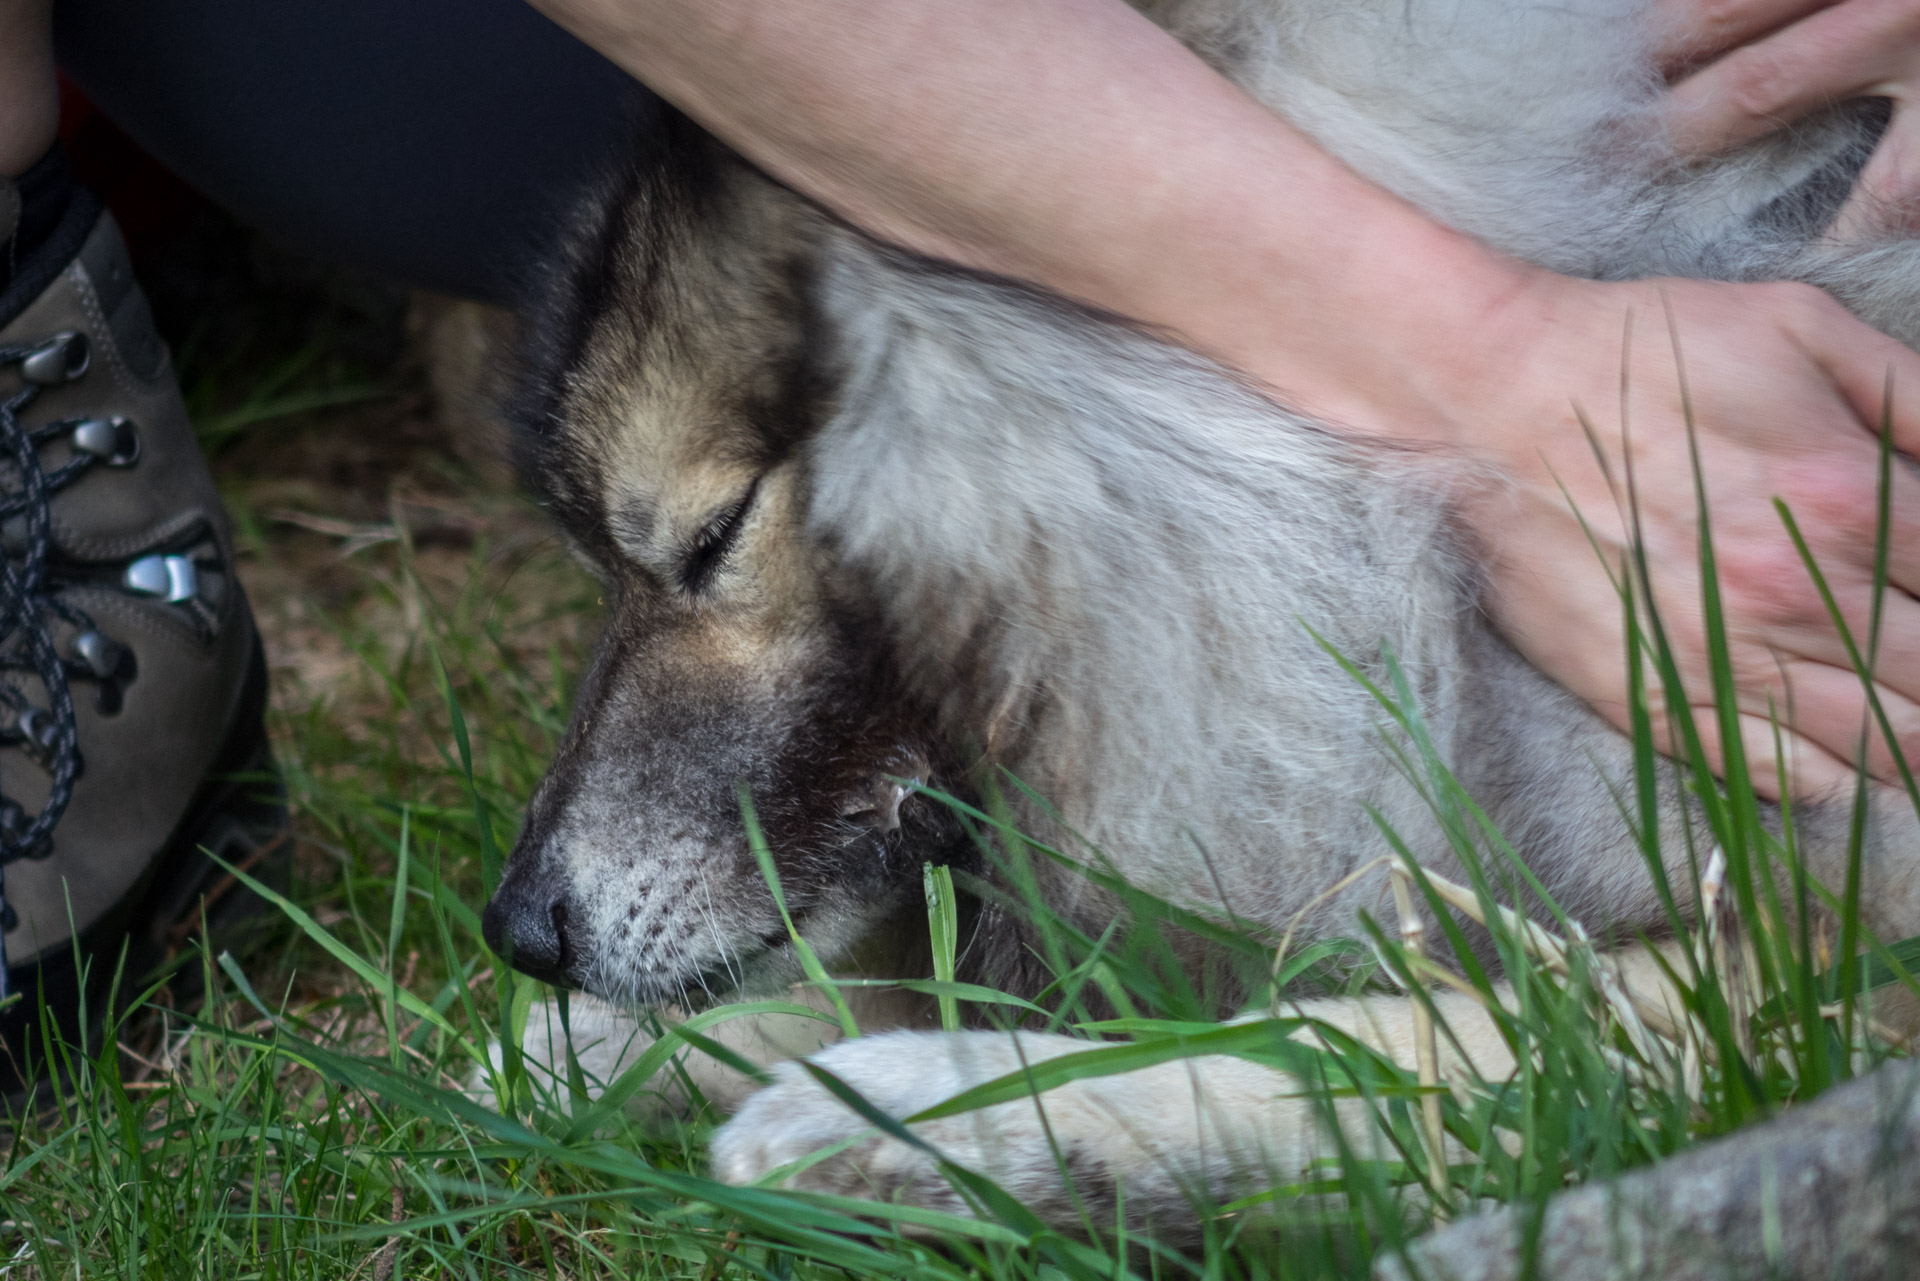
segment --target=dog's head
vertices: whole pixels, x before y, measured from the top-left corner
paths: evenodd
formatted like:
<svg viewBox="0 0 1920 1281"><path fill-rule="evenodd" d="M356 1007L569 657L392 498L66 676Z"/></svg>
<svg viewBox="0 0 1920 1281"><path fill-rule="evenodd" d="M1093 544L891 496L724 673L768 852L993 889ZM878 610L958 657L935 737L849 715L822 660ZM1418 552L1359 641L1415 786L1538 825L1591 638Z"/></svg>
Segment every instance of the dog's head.
<svg viewBox="0 0 1920 1281"><path fill-rule="evenodd" d="M530 805L523 833L484 917L488 941L523 971L625 1001L678 1002L794 974L789 936L748 839L741 797L751 798L795 925L822 954L842 953L896 907L952 834L949 820L910 788L941 762L924 720L902 693L877 619L806 529L804 442L831 399L804 302L817 214L680 128L669 131L669 156L648 158L579 241L567 285L547 316L535 318L520 420L523 473L605 584L608 619L563 743Z"/></svg>

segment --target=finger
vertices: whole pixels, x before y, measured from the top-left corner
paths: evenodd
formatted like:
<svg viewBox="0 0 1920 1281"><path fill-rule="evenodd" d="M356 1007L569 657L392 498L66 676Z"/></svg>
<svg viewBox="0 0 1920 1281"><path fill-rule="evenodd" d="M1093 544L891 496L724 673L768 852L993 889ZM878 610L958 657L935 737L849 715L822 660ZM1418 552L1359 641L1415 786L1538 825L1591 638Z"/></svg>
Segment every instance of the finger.
<svg viewBox="0 0 1920 1281"><path fill-rule="evenodd" d="M1762 799L1776 801L1782 798L1781 778L1786 778L1786 794L1796 800L1820 799L1852 786L1858 774L1851 764L1783 723L1777 727L1766 714L1743 712L1737 718L1743 754L1751 787ZM1717 776L1725 778L1726 768L1717 715L1713 706L1695 706L1690 709L1696 733L1710 769ZM1659 743L1660 751L1675 756L1681 744ZM1668 734L1665 717L1656 719L1659 735Z"/></svg>
<svg viewBox="0 0 1920 1281"><path fill-rule="evenodd" d="M1780 701L1781 668L1801 666L1854 672L1853 653L1858 652L1863 665L1871 661L1876 683L1920 704L1920 640L1909 630L1920 617L1920 605L1899 591L1889 590L1883 602L1880 644L1871 654L1871 589L1860 589L1842 596L1841 605L1853 643L1852 650L1842 639L1817 594L1809 586L1792 619L1769 621L1762 632L1749 626L1748 634L1730 638L1735 661L1733 675L1741 696L1741 710L1765 713L1769 696ZM1729 613L1752 613L1749 604L1723 586L1723 602Z"/></svg>
<svg viewBox="0 0 1920 1281"><path fill-rule="evenodd" d="M1920 229L1920 112L1904 101L1898 101L1888 125L1829 234L1844 243L1876 240Z"/></svg>
<svg viewBox="0 0 1920 1281"><path fill-rule="evenodd" d="M1871 661L1876 684L1907 700L1920 704L1920 637L1915 630L1920 624L1920 605L1902 592L1890 590L1883 600L1879 642L1876 649L1871 636L1871 588L1855 592L1851 601L1841 604L1855 647L1863 663ZM1830 622L1824 616L1802 634L1778 639L1776 645L1788 663L1801 663L1853 674L1853 657ZM1855 693L1860 689L1855 675Z"/></svg>
<svg viewBox="0 0 1920 1281"><path fill-rule="evenodd" d="M1667 115L1672 143L1681 157L1702 158L1774 131L1808 113L1844 99L1887 91L1887 82L1898 76L1916 16L1902 0L1852 0L1823 10L1768 37L1736 49L1677 83L1668 93Z"/></svg>
<svg viewBox="0 0 1920 1281"><path fill-rule="evenodd" d="M1880 522L1881 483L1872 440L1858 439L1832 457L1803 465L1797 473L1779 478L1775 495L1809 546L1813 565L1834 596L1857 640L1864 646L1874 601L1873 573ZM1920 470L1902 454L1889 459L1886 533L1889 589L1883 599L1883 633L1898 633L1898 639L1920 647L1920 635L1909 635L1909 629L1920 629L1920 606L1907 597L1920 597ZM1771 613L1775 603L1790 610L1804 603L1806 616L1824 632L1832 631L1806 562L1779 531L1756 563L1767 568L1760 578L1743 574L1748 562L1738 547L1727 548L1733 590L1745 590L1757 609ZM1743 521L1737 530L1751 540L1761 532Z"/></svg>
<svg viewBox="0 0 1920 1281"><path fill-rule="evenodd" d="M1796 801L1809 801L1832 796L1854 786L1859 773L1850 760L1834 754L1811 738L1765 716L1743 712L1739 718L1742 746L1752 787L1762 799L1774 801L1790 798Z"/></svg>
<svg viewBox="0 0 1920 1281"><path fill-rule="evenodd" d="M1670 78L1724 52L1747 43L1830 6L1841 0L1717 0L1657 0L1650 13L1655 29L1654 54L1658 66Z"/></svg>
<svg viewBox="0 0 1920 1281"><path fill-rule="evenodd" d="M1853 762L1863 747L1868 771L1883 782L1899 782L1899 763L1920 764L1920 704L1883 685L1876 685L1874 696L1887 723L1884 727L1873 714L1865 687L1857 673L1845 668L1810 663L1790 665L1786 679L1789 706L1780 710L1780 720L1832 756ZM1885 731L1892 730L1891 744Z"/></svg>
<svg viewBox="0 0 1920 1281"><path fill-rule="evenodd" d="M1810 293L1804 296L1812 304L1794 316L1781 315L1797 343L1817 362L1843 397L1863 430L1877 438L1884 420L1890 423L1894 451L1920 460L1920 354L1863 323L1828 298Z"/></svg>

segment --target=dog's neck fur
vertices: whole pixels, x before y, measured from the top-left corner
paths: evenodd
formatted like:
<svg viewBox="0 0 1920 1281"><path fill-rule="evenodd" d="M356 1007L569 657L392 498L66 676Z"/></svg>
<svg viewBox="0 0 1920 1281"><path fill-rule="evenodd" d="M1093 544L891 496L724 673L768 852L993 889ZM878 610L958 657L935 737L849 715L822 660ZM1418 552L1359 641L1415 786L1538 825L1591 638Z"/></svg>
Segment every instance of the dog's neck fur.
<svg viewBox="0 0 1920 1281"><path fill-rule="evenodd" d="M811 444L811 528L875 584L907 667L958 740L983 744L1139 883L1174 898L1284 925L1305 899L1387 848L1375 824L1389 825L1434 867L1453 864L1425 802L1375 736L1387 714L1321 643L1388 688L1387 652L1397 657L1437 749L1545 870L1562 906L1596 925L1661 918L1643 876L1594 850L1620 823L1600 775L1622 782L1627 766L1618 734L1515 656L1472 615L1474 568L1446 514L1446 466L1340 440L1275 407L1211 365L1113 321L1009 284L926 266L842 233L815 290L844 364L840 407ZM1894 332L1915 327L1920 258L1913 244L1840 252L1777 214L1780 203L1826 171L1863 160L1873 124L1852 107L1677 181L1653 114L1658 91L1641 0L1521 10L1498 0L1380 3L1187 3L1144 6L1246 87L1368 175L1492 243L1557 269L1593 275L1812 276ZM1570 751L1598 766L1585 786L1567 779ZM1325 904L1313 925L1351 919L1352 900Z"/></svg>

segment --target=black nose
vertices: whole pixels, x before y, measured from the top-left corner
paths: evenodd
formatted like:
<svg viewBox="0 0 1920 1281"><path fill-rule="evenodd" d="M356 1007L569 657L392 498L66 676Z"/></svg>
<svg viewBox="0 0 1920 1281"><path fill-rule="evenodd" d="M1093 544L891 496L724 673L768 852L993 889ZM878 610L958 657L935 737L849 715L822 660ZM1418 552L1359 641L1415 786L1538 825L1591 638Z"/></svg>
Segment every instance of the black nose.
<svg viewBox="0 0 1920 1281"><path fill-rule="evenodd" d="M556 895L529 892L530 887L510 876L503 881L482 914L483 935L488 946L516 970L559 987L575 986L570 972L575 957L568 935L568 909L564 893Z"/></svg>

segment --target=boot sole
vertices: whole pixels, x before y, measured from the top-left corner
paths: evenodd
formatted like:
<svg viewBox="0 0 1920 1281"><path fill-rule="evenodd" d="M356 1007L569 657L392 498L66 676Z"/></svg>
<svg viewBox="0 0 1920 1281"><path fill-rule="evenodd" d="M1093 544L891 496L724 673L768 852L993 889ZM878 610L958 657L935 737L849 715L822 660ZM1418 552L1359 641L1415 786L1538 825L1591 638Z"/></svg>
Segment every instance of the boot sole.
<svg viewBox="0 0 1920 1281"><path fill-rule="evenodd" d="M285 890L291 866L291 838L284 789L266 737L267 668L256 636L235 724L182 822L130 892L57 954L7 970L7 990L19 996L0 1012L0 1097L9 1113L46 1101L71 1075L69 1064L99 1054L109 1013L117 1014L155 972L175 966L167 984L176 1000L192 998L200 985L200 967L177 962L193 953L193 937L204 930L215 948L239 949L270 925L271 905L243 885L209 853L277 890Z"/></svg>

